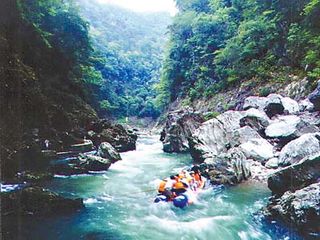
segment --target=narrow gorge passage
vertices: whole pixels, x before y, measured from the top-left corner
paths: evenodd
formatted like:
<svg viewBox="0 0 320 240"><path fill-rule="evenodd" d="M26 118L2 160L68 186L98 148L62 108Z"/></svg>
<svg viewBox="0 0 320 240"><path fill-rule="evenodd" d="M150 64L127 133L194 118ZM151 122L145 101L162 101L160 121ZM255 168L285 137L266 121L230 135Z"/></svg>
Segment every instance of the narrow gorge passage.
<svg viewBox="0 0 320 240"><path fill-rule="evenodd" d="M158 179L177 172L193 163L188 154L169 154L163 153L161 144L156 136L145 136L139 138L136 151L127 152L122 154L123 160L116 163L105 173L67 177L58 176L46 187L67 197L81 197L85 199L85 209L69 217L61 217L33 220L21 219L21 233L24 239L152 239L268 239L298 239L291 233L279 230L274 226L270 226L263 223L261 215L257 213L271 194L265 185L249 183L230 188L210 188L201 193L197 203L184 209L175 208L172 204L163 203L159 204L153 203Z"/></svg>

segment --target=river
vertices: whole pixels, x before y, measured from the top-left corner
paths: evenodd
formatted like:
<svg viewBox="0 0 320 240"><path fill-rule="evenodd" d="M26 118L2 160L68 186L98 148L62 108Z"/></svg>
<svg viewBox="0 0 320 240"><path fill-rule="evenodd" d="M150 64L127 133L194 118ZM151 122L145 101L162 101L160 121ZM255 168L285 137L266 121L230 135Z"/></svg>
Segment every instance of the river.
<svg viewBox="0 0 320 240"><path fill-rule="evenodd" d="M270 192L264 184L245 184L235 187L227 188L217 187L208 189L199 194L198 200L195 204L184 209L175 208L172 204L163 203L157 204L153 203L153 199L156 193L156 186L158 179L176 173L183 168L192 164L191 156L184 154L167 154L162 152L161 145L157 137L146 136L138 139L137 150L121 154L123 160L113 164L107 172L87 175L68 177L57 176L47 187L68 197L83 197L86 208L80 212L70 216L58 217L47 219L41 219L21 218L19 234L20 239L113 239L117 240L146 239L162 240L167 239L183 240L200 239L227 240L240 239L244 240L255 239L299 239L297 236L276 224L268 224L263 221L259 209L266 204Z"/></svg>

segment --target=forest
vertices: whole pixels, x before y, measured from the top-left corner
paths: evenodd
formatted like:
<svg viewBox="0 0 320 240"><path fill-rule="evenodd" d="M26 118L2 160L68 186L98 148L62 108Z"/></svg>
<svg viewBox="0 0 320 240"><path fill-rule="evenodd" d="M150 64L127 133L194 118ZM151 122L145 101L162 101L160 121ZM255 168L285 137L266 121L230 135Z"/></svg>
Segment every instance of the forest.
<svg viewBox="0 0 320 240"><path fill-rule="evenodd" d="M199 98L210 98L223 89L237 85L242 81L250 79L254 82L272 81L276 80L285 81L291 75L308 76L312 81L320 77L320 23L319 19L320 11L320 0L294 0L289 2L284 0L178 0L176 2L179 12L170 27L170 39L166 53L161 80L157 87L159 92L157 101L159 105L165 106L179 97L192 101Z"/></svg>

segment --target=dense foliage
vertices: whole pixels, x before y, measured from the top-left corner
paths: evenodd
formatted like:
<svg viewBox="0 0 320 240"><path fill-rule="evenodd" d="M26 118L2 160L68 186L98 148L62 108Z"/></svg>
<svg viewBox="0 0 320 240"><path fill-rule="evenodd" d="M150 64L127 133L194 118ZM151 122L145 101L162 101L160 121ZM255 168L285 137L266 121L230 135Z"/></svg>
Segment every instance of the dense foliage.
<svg viewBox="0 0 320 240"><path fill-rule="evenodd" d="M163 106L181 96L193 100L202 96L209 97L222 89L237 83L245 79L255 79L255 81L282 78L290 74L297 74L308 75L311 79L320 77L320 0L294 0L290 1L280 0L175 0L180 11L170 29L171 38L164 65L161 82L158 86L158 104Z"/></svg>
<svg viewBox="0 0 320 240"><path fill-rule="evenodd" d="M105 115L119 117L128 116L151 117L156 117L160 114L159 110L155 107L154 101L156 94L154 88L154 84L160 81L160 71L162 63L162 58L166 37L167 26L170 24L170 17L168 13L136 13L116 6L103 4L97 4L97 2L88 0L78 0L77 2L82 15L90 24L90 33L95 51L95 56L92 57L95 69L101 73L101 81L97 82L96 91L95 91L100 110L101 115Z"/></svg>
<svg viewBox="0 0 320 240"><path fill-rule="evenodd" d="M58 0L1 0L0 5L0 130L1 169L3 176L8 175L29 164L33 166L37 166L37 159L41 162L38 154L45 139L50 139L51 145L58 149L72 140L71 133L83 128L98 118L96 112L90 107L91 97L90 89L92 85L88 76L92 76L95 80L99 74L94 70L91 58L93 54L88 31L88 24L80 17L75 6L68 1Z"/></svg>

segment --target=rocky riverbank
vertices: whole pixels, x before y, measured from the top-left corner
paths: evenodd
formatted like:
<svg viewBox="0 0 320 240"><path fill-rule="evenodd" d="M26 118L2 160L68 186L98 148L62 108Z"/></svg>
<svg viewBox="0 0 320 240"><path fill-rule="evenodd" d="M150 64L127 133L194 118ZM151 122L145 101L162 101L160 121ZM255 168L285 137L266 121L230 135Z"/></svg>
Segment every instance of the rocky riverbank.
<svg viewBox="0 0 320 240"><path fill-rule="evenodd" d="M234 185L248 179L252 179L267 182L273 194L264 213L269 217L278 220L295 227L305 236L319 236L320 232L318 227L320 212L319 203L320 157L320 115L319 111L320 95L320 80L318 86L307 98L302 98L298 101L286 96L278 94L271 94L266 97L248 96L232 110L227 111L206 121L202 121L202 113L191 109L169 112L162 134L163 149L168 152L181 152L181 149L189 151L194 161L199 163L203 174L208 177L213 184L221 184Z"/></svg>
<svg viewBox="0 0 320 240"><path fill-rule="evenodd" d="M49 181L53 178L55 174L68 176L78 174L89 174L96 171L107 171L111 165L121 159L119 152L134 150L136 147L137 134L121 125L112 123L106 120L99 120L93 122L85 128L80 128L71 132L64 132L46 139L45 142L40 130L34 130L32 141L28 143L29 145L28 151L14 152L12 157L5 162L14 161L19 162L9 166L19 166L19 168L5 169L8 174L2 179L2 183L9 183L20 184L22 187L18 190L1 192L1 211L6 215L47 215L68 213L76 211L84 207L81 199L68 199L40 187L43 182ZM59 138L64 135L66 138Z"/></svg>

